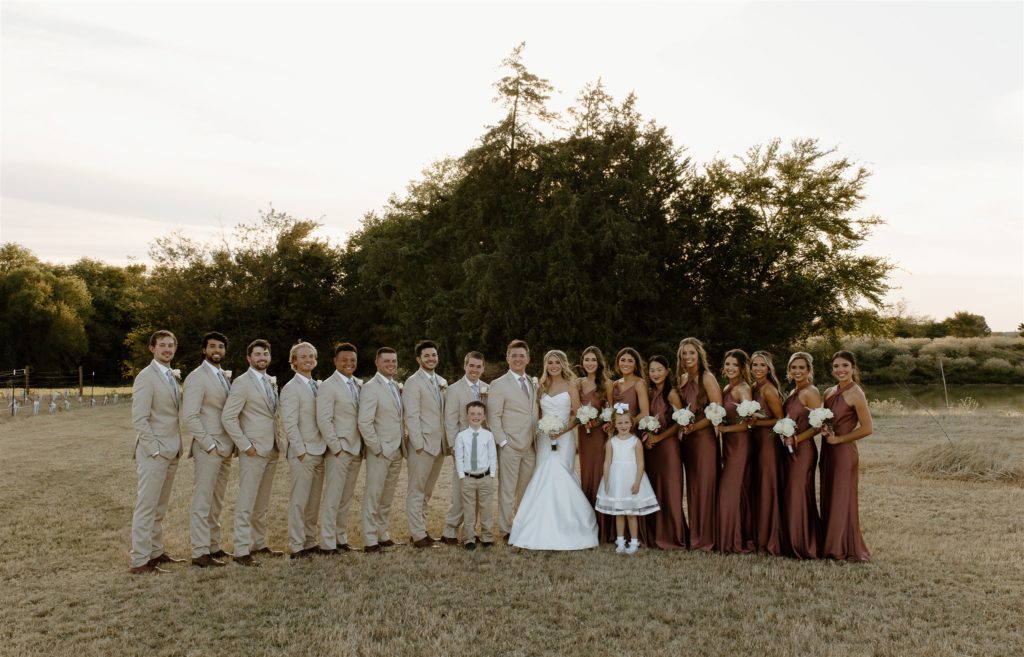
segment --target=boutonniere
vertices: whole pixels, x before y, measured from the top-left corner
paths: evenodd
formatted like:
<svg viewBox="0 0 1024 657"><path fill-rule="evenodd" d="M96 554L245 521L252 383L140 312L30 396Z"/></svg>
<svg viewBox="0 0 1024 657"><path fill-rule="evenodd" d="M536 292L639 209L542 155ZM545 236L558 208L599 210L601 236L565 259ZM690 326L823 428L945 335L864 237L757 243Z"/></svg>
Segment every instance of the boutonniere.
<svg viewBox="0 0 1024 657"><path fill-rule="evenodd" d="M276 376L270 376L269 379L271 386L275 388L276 390L277 385L277 381Z"/></svg>
<svg viewBox="0 0 1024 657"><path fill-rule="evenodd" d="M363 382L362 380L355 377L352 377L352 379L355 383L357 387L361 387L363 386Z"/></svg>
<svg viewBox="0 0 1024 657"><path fill-rule="evenodd" d="M396 382L396 386L399 391L402 391L403 389L403 383L399 382Z"/></svg>
<svg viewBox="0 0 1024 657"><path fill-rule="evenodd" d="M448 386L447 382L442 380L438 381L438 386L440 390L446 390Z"/></svg>
<svg viewBox="0 0 1024 657"><path fill-rule="evenodd" d="M538 387L539 383L537 377L531 377L531 381L534 388Z"/></svg>
<svg viewBox="0 0 1024 657"><path fill-rule="evenodd" d="M317 387L323 384L323 381L321 380L316 380Z"/></svg>
<svg viewBox="0 0 1024 657"><path fill-rule="evenodd" d="M483 395L488 394L489 390L489 386L485 383L481 382L479 384L479 388L478 388L481 395Z"/></svg>
<svg viewBox="0 0 1024 657"><path fill-rule="evenodd" d="M230 380L232 377L232 371L230 370L222 370L222 373L225 377L226 378Z"/></svg>
<svg viewBox="0 0 1024 657"><path fill-rule="evenodd" d="M181 370L179 369L172 369L171 371L174 377L179 380L181 379Z"/></svg>

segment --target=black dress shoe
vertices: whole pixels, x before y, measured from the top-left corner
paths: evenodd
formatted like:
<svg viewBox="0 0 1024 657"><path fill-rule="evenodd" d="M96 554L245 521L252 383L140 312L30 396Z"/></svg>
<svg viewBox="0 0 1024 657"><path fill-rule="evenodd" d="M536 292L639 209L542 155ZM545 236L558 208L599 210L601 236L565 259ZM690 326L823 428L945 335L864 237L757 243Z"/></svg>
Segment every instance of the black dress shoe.
<svg viewBox="0 0 1024 657"><path fill-rule="evenodd" d="M233 561L237 564L248 567L257 567L261 564L253 558L251 554L249 555L237 556L233 557Z"/></svg>
<svg viewBox="0 0 1024 657"><path fill-rule="evenodd" d="M185 559L178 559L171 557L165 553L163 553L157 557L150 559L149 563L153 565L157 565L167 563L185 563Z"/></svg>
<svg viewBox="0 0 1024 657"><path fill-rule="evenodd" d="M289 559L304 559L309 558L313 556L313 552L306 550L299 550L301 551L290 553L289 555Z"/></svg>
<svg viewBox="0 0 1024 657"><path fill-rule="evenodd" d="M476 545L474 542L464 543L464 548L467 550L472 551L476 549Z"/></svg>
<svg viewBox="0 0 1024 657"><path fill-rule="evenodd" d="M446 545L458 545L459 543L458 539L454 537L442 537L441 542Z"/></svg>
<svg viewBox="0 0 1024 657"><path fill-rule="evenodd" d="M363 547L363 552L368 553L378 553L382 551L381 544L375 545L368 545Z"/></svg>
<svg viewBox="0 0 1024 657"><path fill-rule="evenodd" d="M221 567L226 565L224 562L213 558L208 553L198 558L193 558L191 561L192 565L202 568L217 567Z"/></svg>
<svg viewBox="0 0 1024 657"><path fill-rule="evenodd" d="M213 559L224 560L228 558L232 558L234 555L223 550L224 549L220 549L215 552L211 552L210 555Z"/></svg>
<svg viewBox="0 0 1024 657"><path fill-rule="evenodd" d="M336 549L336 553L349 552L356 552L361 551L357 548L355 548L347 544L339 544Z"/></svg>
<svg viewBox="0 0 1024 657"><path fill-rule="evenodd" d="M128 570L132 574L165 574L171 572L169 571L158 567L151 562L147 562L145 565L132 567Z"/></svg>
<svg viewBox="0 0 1024 657"><path fill-rule="evenodd" d="M494 543L493 541L481 541L480 545L484 548L488 548L493 547Z"/></svg>
<svg viewBox="0 0 1024 657"><path fill-rule="evenodd" d="M385 548L393 547L397 546L404 545L403 543L398 543L390 539L379 542L380 547Z"/></svg>
<svg viewBox="0 0 1024 657"><path fill-rule="evenodd" d="M252 552L252 554L264 554L273 557L280 557L284 555L284 552L280 551L273 550L268 547L264 547L259 549Z"/></svg>

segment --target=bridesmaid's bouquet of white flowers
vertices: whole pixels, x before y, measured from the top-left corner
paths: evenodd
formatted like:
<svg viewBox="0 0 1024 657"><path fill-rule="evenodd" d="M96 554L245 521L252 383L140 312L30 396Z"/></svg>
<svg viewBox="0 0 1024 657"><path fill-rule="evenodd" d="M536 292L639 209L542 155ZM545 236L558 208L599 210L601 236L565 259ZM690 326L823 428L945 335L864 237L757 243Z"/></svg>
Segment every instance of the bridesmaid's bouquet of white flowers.
<svg viewBox="0 0 1024 657"><path fill-rule="evenodd" d="M764 416L760 413L761 407L759 402L751 400L741 402L737 406L737 414L742 423L747 423L756 418Z"/></svg>
<svg viewBox="0 0 1024 657"><path fill-rule="evenodd" d="M576 411L576 419L585 427L587 434L590 434L591 430L588 423L595 419L599 416L597 409L589 404L584 404Z"/></svg>
<svg viewBox="0 0 1024 657"><path fill-rule="evenodd" d="M777 434L784 439L792 438L796 432L796 422L790 418L784 417L777 421L773 427L773 432ZM792 445L787 443L786 446L790 454L795 453Z"/></svg>
<svg viewBox="0 0 1024 657"><path fill-rule="evenodd" d="M830 409L823 407L811 409L808 420L811 426L820 430L824 427L831 430L831 420L833 417L833 413Z"/></svg>
<svg viewBox="0 0 1024 657"><path fill-rule="evenodd" d="M656 417L650 415L640 419L638 423L638 427L641 431L645 431L651 433L656 433L660 428L660 423Z"/></svg>
<svg viewBox="0 0 1024 657"><path fill-rule="evenodd" d="M610 406L603 409L600 414L600 418L602 422L607 423L611 422L614 412L614 408Z"/></svg>
<svg viewBox="0 0 1024 657"><path fill-rule="evenodd" d="M681 427L687 426L693 422L695 418L694 413L685 407L675 411L672 415L672 419Z"/></svg>
<svg viewBox="0 0 1024 657"><path fill-rule="evenodd" d="M539 420L537 427L539 432L549 437L563 428L563 422L552 416L545 416ZM557 442L551 440L551 447L552 451L557 451Z"/></svg>
<svg viewBox="0 0 1024 657"><path fill-rule="evenodd" d="M712 401L704 410L705 417L710 421L713 426L717 427L723 422L726 416L726 411L723 406Z"/></svg>

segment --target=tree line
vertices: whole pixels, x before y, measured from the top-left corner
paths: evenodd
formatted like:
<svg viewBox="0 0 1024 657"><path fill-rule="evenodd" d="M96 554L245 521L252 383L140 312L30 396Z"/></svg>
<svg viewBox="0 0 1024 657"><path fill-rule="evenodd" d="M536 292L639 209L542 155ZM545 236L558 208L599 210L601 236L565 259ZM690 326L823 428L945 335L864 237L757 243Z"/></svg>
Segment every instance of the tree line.
<svg viewBox="0 0 1024 657"><path fill-rule="evenodd" d="M541 349L549 346L578 351L592 343L610 350L629 344L644 352L673 354L681 336L701 336L714 354L734 346L780 350L811 335L894 334L904 327L881 311L892 262L860 252L880 218L858 214L870 172L811 138L759 145L734 158L695 164L660 125L639 115L634 94L617 102L599 80L584 87L565 115L547 109L553 85L525 68L522 43L503 63L506 73L495 86L502 114L462 156L437 162L379 210L365 214L360 227L340 246L317 236L318 223L270 207L221 242L199 243L176 233L155 238L150 247L151 265L114 266L88 259L67 266L46 264L15 243L0 248L0 367L62 368L82 365L109 376L128 375L149 360L144 338L155 328L170 328L179 336L181 363L190 368L200 361L198 341L206 330L223 330L234 342L227 366L243 367L243 343L261 336L275 345L274 374L287 373L286 347L301 338L326 351L335 341L349 340L364 350L361 368L369 371L369 351L381 345L395 346L406 363L418 338L437 341L443 362L455 371L464 352L475 349L499 360L509 338L522 338Z"/></svg>

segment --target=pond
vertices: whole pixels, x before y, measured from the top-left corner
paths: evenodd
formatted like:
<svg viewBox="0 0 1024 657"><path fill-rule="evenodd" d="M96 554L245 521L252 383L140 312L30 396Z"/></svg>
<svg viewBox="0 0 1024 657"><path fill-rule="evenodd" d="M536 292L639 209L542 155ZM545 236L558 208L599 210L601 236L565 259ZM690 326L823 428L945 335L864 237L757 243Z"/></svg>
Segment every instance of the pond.
<svg viewBox="0 0 1024 657"><path fill-rule="evenodd" d="M1016 385L956 385L948 387L949 404L955 408L959 406L960 400L969 397L977 401L979 410L1002 411L1007 410L1024 411L1024 386ZM934 386L915 385L911 386L879 385L865 385L865 392L870 400L898 399L908 409L919 408L923 406L931 410L941 410L945 408L945 397L942 385Z"/></svg>

